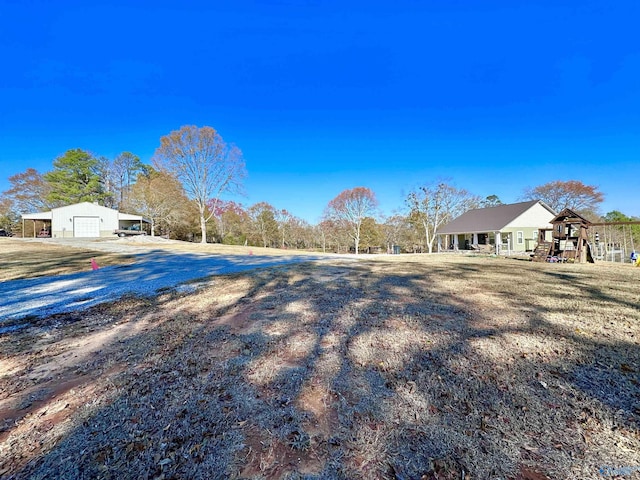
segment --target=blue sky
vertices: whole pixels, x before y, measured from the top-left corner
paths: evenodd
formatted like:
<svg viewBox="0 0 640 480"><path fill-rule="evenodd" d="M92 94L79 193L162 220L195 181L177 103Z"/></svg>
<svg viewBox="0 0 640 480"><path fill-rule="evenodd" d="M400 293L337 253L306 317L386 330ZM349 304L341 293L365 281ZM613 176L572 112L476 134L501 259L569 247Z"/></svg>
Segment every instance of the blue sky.
<svg viewBox="0 0 640 480"><path fill-rule="evenodd" d="M245 204L266 201L315 223L328 202L344 189L363 185L375 191L383 214L402 207L405 194L419 185L445 179L480 196L497 195L506 203L518 201L524 189L555 180L577 180L599 187L606 197L602 213L615 209L640 217L640 70L639 1L478 1L474 0L370 2L279 0L265 1L103 2L0 0L0 48L4 72L0 79L0 192L8 187L7 177L31 167L45 173L57 156L74 147L110 157L129 150L149 162L161 136L184 125L212 126L243 150L248 170Z"/></svg>

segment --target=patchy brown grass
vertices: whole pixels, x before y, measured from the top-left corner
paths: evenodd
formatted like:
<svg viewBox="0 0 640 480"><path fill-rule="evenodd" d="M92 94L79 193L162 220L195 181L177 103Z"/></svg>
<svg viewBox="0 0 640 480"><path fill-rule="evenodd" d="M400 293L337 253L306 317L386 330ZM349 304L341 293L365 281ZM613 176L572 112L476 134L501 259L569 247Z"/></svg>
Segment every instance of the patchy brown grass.
<svg viewBox="0 0 640 480"><path fill-rule="evenodd" d="M40 242L36 243L28 243L3 237L0 241L0 281L5 281L36 277L58 275L83 271L92 270L91 259L94 258L99 266L119 265L132 263L133 259L131 256L101 252L91 250L72 248L51 243Z"/></svg>
<svg viewBox="0 0 640 480"><path fill-rule="evenodd" d="M436 256L401 257L354 263L306 264L215 278L192 294L171 291L150 299L128 298L78 314L61 315L42 320L25 329L0 336L0 477L31 478L473 479L518 479L603 478L599 468L640 466L640 269L627 266L537 264L499 258Z"/></svg>
<svg viewBox="0 0 640 480"><path fill-rule="evenodd" d="M203 244L198 242L194 243L176 240L167 240L159 237L141 236L118 238L117 243L125 244L135 246L151 246L155 249L159 249L176 252L214 254L233 255L245 255L250 254L272 256L305 255L317 255L317 253L305 250L290 249L270 248L251 246L228 245L222 244L207 243Z"/></svg>

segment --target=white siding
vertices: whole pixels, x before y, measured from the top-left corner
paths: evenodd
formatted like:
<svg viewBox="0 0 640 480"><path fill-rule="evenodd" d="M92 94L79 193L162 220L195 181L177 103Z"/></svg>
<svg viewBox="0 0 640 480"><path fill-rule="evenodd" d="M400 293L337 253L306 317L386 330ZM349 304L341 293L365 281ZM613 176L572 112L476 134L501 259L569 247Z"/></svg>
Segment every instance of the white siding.
<svg viewBox="0 0 640 480"><path fill-rule="evenodd" d="M116 210L86 202L53 209L52 212L52 234L56 237L73 237L76 231L76 227L80 226L79 234L85 236L91 233L91 236L112 236L114 230L118 228L118 212ZM78 224L73 220L77 218L92 218L95 220L80 220Z"/></svg>
<svg viewBox="0 0 640 480"><path fill-rule="evenodd" d="M525 227L552 228L551 220L556 216L539 203L537 203L517 217L504 227L507 229L512 226L512 228Z"/></svg>

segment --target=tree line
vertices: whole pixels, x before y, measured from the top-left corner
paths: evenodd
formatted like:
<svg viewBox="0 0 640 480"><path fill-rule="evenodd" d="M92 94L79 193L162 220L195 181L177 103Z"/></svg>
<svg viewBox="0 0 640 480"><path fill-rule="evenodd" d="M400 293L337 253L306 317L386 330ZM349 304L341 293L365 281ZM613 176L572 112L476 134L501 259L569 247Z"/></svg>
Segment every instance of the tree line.
<svg viewBox="0 0 640 480"><path fill-rule="evenodd" d="M396 245L406 252L432 252L438 230L452 219L471 209L496 206L502 203L497 194L482 198L445 181L425 183L408 194L402 207L394 215L380 216L375 192L362 186L342 191L326 205L321 221L314 225L266 202L245 206L240 203L222 199L227 194L241 193L246 172L243 154L237 146L227 143L213 127L184 126L162 137L150 164L145 164L132 152L123 152L111 160L80 149L69 150L54 160L52 171L41 173L32 168L9 177L10 187L0 198L0 228L18 231L20 215L86 201L144 216L150 223L150 233L182 240L279 248L310 249L335 252L388 251ZM635 220L615 210L601 217L597 210L605 197L597 188L574 180L558 181L524 189L521 200L541 199L557 212L568 207L594 221Z"/></svg>

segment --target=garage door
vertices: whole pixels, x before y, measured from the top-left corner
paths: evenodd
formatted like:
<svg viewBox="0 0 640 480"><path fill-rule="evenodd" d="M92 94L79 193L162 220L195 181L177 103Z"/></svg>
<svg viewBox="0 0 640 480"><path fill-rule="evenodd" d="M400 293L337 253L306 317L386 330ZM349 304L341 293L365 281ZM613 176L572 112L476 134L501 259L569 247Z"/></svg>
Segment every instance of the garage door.
<svg viewBox="0 0 640 480"><path fill-rule="evenodd" d="M74 237L100 237L100 224L99 217L74 217L73 221L74 227Z"/></svg>

